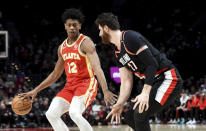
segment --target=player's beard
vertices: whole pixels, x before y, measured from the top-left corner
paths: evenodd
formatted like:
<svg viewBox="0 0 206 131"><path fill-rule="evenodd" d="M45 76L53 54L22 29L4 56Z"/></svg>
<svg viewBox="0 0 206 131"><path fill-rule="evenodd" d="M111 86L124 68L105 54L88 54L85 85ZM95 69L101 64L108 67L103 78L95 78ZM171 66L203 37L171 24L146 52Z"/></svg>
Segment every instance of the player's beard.
<svg viewBox="0 0 206 131"><path fill-rule="evenodd" d="M111 37L108 33L107 34L104 30L101 38L102 40L103 45L104 44L110 44L111 42L110 41Z"/></svg>

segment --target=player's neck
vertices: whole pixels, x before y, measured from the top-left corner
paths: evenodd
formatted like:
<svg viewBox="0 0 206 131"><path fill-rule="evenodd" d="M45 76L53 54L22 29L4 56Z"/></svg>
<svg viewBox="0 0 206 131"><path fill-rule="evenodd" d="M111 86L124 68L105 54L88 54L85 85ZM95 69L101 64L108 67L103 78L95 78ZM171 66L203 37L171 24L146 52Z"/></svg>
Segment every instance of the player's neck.
<svg viewBox="0 0 206 131"><path fill-rule="evenodd" d="M114 30L112 30L110 34L111 34L111 43L113 43L118 49L119 51L120 49L121 43L120 45L121 31L119 30L112 31Z"/></svg>
<svg viewBox="0 0 206 131"><path fill-rule="evenodd" d="M78 35L74 37L69 37L68 35L68 39L67 43L70 44L74 43L78 38L79 37L79 33Z"/></svg>

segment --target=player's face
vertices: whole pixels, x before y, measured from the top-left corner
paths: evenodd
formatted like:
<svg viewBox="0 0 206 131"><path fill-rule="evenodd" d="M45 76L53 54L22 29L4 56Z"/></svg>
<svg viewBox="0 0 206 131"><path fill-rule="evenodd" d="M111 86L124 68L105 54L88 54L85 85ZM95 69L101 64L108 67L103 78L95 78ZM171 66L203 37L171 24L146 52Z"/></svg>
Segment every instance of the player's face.
<svg viewBox="0 0 206 131"><path fill-rule="evenodd" d="M99 36L101 37L103 45L104 44L110 44L110 40L111 36L106 32L106 29L105 29L99 25L99 31L100 29Z"/></svg>
<svg viewBox="0 0 206 131"><path fill-rule="evenodd" d="M73 38L78 36L79 32L80 28L81 30L81 25L78 20L70 19L68 19L65 24L65 30L66 30L69 37Z"/></svg>

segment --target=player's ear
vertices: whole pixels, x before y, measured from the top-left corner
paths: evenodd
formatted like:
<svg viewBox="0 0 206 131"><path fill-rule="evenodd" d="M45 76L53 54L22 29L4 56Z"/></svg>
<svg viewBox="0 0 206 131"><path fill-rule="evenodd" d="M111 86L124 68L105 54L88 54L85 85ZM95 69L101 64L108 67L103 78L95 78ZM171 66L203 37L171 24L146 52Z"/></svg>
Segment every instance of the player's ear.
<svg viewBox="0 0 206 131"><path fill-rule="evenodd" d="M79 23L79 30L81 30L82 25L83 24Z"/></svg>
<svg viewBox="0 0 206 131"><path fill-rule="evenodd" d="M64 25L66 31L66 22Z"/></svg>
<svg viewBox="0 0 206 131"><path fill-rule="evenodd" d="M106 33L107 32L109 31L109 27L106 25L104 25L103 29Z"/></svg>

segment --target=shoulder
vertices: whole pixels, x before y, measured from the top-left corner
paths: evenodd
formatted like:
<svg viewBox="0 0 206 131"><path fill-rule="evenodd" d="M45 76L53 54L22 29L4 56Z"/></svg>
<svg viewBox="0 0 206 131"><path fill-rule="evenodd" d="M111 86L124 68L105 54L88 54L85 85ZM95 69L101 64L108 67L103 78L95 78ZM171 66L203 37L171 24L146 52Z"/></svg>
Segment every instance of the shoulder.
<svg viewBox="0 0 206 131"><path fill-rule="evenodd" d="M83 42L82 40L81 46L94 46L94 44L92 40L89 36L84 35Z"/></svg>
<svg viewBox="0 0 206 131"><path fill-rule="evenodd" d="M93 43L92 39L88 36L84 35L84 37L82 43L82 44L85 43Z"/></svg>
<svg viewBox="0 0 206 131"><path fill-rule="evenodd" d="M58 57L62 56L62 44L60 45L59 46L57 51Z"/></svg>
<svg viewBox="0 0 206 131"><path fill-rule="evenodd" d="M128 31L123 31L125 32L125 36L128 37L137 37L142 35L138 32L133 30L126 30Z"/></svg>
<svg viewBox="0 0 206 131"><path fill-rule="evenodd" d="M144 38L143 37L140 33L132 30L128 30L127 32L126 30L124 35L123 33L124 40L123 38L124 46L125 48L128 53L135 55L138 50L147 43L143 41Z"/></svg>
<svg viewBox="0 0 206 131"><path fill-rule="evenodd" d="M139 32L131 30L127 30L126 32L125 30L124 38L127 42L128 39L129 41L134 40L136 40L142 37L143 37L142 34L139 33Z"/></svg>
<svg viewBox="0 0 206 131"><path fill-rule="evenodd" d="M90 52L95 50L95 46L91 38L87 36L86 36L82 42L80 47L81 49L81 51L86 52L84 53Z"/></svg>
<svg viewBox="0 0 206 131"><path fill-rule="evenodd" d="M62 56L62 49L66 47L66 44L67 38L59 45L58 50L58 54L59 52Z"/></svg>

